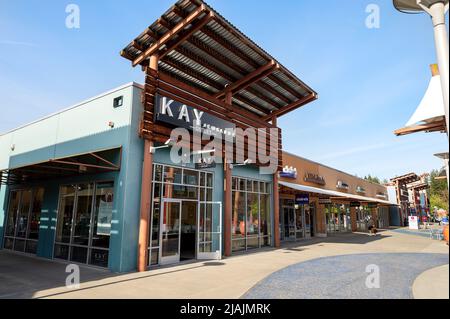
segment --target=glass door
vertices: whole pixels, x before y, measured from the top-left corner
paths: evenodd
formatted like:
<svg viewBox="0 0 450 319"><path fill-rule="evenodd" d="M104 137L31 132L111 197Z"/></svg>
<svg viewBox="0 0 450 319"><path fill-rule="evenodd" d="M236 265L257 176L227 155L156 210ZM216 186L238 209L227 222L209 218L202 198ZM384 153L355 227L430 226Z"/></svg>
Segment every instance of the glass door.
<svg viewBox="0 0 450 319"><path fill-rule="evenodd" d="M161 221L161 236L160 240L162 249L161 248L160 257L161 265L171 264L180 262L180 240L181 230L180 226L181 220L181 207L182 201L172 200L163 200L163 209Z"/></svg>
<svg viewBox="0 0 450 319"><path fill-rule="evenodd" d="M287 240L295 240L296 238L296 216L294 207L286 206L283 207L284 227L284 239Z"/></svg>
<svg viewBox="0 0 450 319"><path fill-rule="evenodd" d="M222 257L222 202L202 202L198 211L198 215L197 222L198 220L197 259L204 260L209 260L214 259L219 261Z"/></svg>
<svg viewBox="0 0 450 319"><path fill-rule="evenodd" d="M311 214L311 209L309 205L305 205L304 208L305 229L305 238L311 238L312 219Z"/></svg>

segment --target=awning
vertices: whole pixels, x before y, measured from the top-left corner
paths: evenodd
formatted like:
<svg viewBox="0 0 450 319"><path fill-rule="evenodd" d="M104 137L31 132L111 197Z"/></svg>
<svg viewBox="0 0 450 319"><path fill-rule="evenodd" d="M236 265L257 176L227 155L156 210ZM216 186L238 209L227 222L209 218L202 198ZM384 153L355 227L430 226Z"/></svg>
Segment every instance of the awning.
<svg viewBox="0 0 450 319"><path fill-rule="evenodd" d="M445 131L445 119L444 104L442 92L441 80L439 75L435 75L431 79L429 86L424 97L413 115L407 123L405 127L394 132L398 136L419 132L428 132Z"/></svg>
<svg viewBox="0 0 450 319"><path fill-rule="evenodd" d="M332 197L341 197L342 199L346 199L358 201L363 202L371 202L378 203L386 205L396 205L396 203L391 203L391 202L373 198L345 193L341 192L328 190L314 187L291 183L280 181L279 184L280 185L296 190L303 192L313 193L321 195L326 195Z"/></svg>
<svg viewBox="0 0 450 319"><path fill-rule="evenodd" d="M99 150L81 154L76 154L62 158L52 158L45 161L28 165L17 167L13 167L0 171L0 184L11 185L21 184L38 181L81 175L94 174L105 172L119 171L121 166L122 147L117 147L111 149Z"/></svg>

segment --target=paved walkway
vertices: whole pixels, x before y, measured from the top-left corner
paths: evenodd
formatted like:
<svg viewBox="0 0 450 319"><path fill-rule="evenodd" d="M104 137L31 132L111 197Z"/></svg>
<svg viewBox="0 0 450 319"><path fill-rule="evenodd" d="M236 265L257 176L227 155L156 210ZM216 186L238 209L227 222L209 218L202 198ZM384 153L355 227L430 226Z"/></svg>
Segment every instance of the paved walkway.
<svg viewBox="0 0 450 319"><path fill-rule="evenodd" d="M290 266L273 274L266 278L247 293L243 298L250 299L413 299L412 287L415 279L426 270L434 267L448 264L449 260L447 254L402 254L363 254L328 257L305 262ZM376 266L379 274L379 282L369 282L369 287L366 286L366 282L373 271L372 265Z"/></svg>
<svg viewBox="0 0 450 319"><path fill-rule="evenodd" d="M449 299L449 264L428 270L418 276L414 283L413 288L413 294L415 299Z"/></svg>
<svg viewBox="0 0 450 319"><path fill-rule="evenodd" d="M66 264L15 255L4 251L0 251L0 298L150 298L201 299L240 298L248 292L257 284L274 273L290 266L320 258L344 255L401 253L442 254L448 255L448 247L445 243L417 236L412 236L385 230L379 236L371 237L366 234L344 234L323 239L321 238L289 244L281 249L268 249L250 254L236 256L217 262L198 262L157 269L143 273L119 274L111 274L105 271L85 267L81 267L81 288L76 290L68 290L65 286ZM327 270L333 269L332 263Z"/></svg>

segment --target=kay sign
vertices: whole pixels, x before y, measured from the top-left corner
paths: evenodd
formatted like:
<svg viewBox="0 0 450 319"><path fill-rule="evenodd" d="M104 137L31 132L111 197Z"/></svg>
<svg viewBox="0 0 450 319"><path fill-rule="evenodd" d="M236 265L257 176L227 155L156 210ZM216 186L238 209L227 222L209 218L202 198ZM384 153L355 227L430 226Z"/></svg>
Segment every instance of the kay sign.
<svg viewBox="0 0 450 319"><path fill-rule="evenodd" d="M232 123L177 101L161 95L157 94L155 98L155 121L165 123L173 126L187 129L192 131L199 130L206 134L213 136L222 135L222 137L229 136L234 138L236 126Z"/></svg>

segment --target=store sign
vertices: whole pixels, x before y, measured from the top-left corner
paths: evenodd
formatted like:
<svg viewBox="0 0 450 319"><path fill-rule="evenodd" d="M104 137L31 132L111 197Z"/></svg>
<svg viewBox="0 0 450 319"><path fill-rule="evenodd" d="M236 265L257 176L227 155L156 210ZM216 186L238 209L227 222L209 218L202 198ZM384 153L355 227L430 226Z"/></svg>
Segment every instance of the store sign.
<svg viewBox="0 0 450 319"><path fill-rule="evenodd" d="M297 177L297 169L293 167L285 166L281 172L280 171L280 176L281 178L296 179Z"/></svg>
<svg viewBox="0 0 450 319"><path fill-rule="evenodd" d="M378 208L378 204L376 203L368 203L368 208Z"/></svg>
<svg viewBox="0 0 450 319"><path fill-rule="evenodd" d="M409 216L409 229L413 230L417 230L419 229L418 218L417 216Z"/></svg>
<svg viewBox="0 0 450 319"><path fill-rule="evenodd" d="M332 203L331 199L324 198L320 198L319 200L319 204L324 204L322 205L330 204Z"/></svg>
<svg viewBox="0 0 450 319"><path fill-rule="evenodd" d="M199 132L213 136L230 136L234 137L236 128L235 124L199 110L193 107L161 95L157 94L155 97L155 122L160 122L187 129L193 131Z"/></svg>
<svg viewBox="0 0 450 319"><path fill-rule="evenodd" d="M320 176L321 175L311 173L307 173L305 176L304 181L307 182L316 184L321 185L325 185L326 183L324 177Z"/></svg>
<svg viewBox="0 0 450 319"><path fill-rule="evenodd" d="M296 197L295 203L298 205L308 205L310 202L309 194L297 194Z"/></svg>
<svg viewBox="0 0 450 319"><path fill-rule="evenodd" d="M361 203L359 202L351 202L350 205L350 207L354 208L358 208L361 207Z"/></svg>
<svg viewBox="0 0 450 319"><path fill-rule="evenodd" d="M203 162L197 163L195 165L195 169L197 170L201 170L215 168L217 166L215 161L201 161Z"/></svg>

